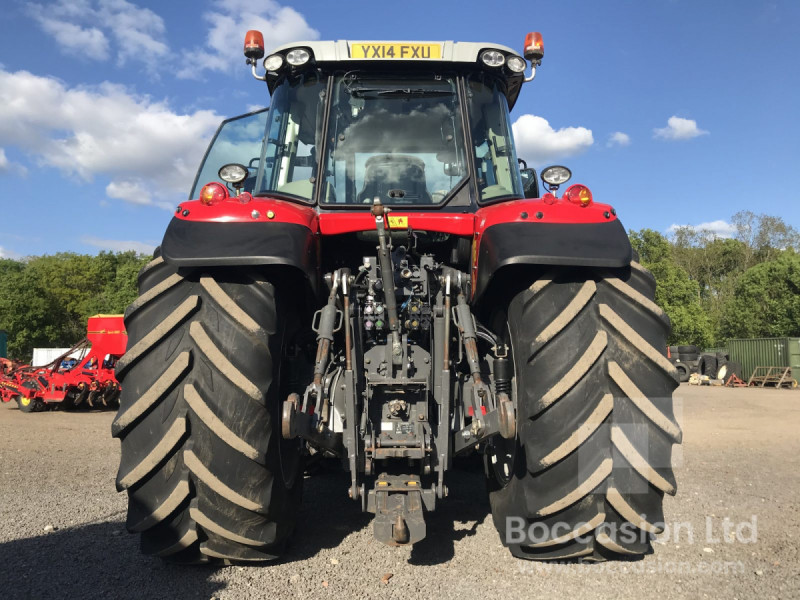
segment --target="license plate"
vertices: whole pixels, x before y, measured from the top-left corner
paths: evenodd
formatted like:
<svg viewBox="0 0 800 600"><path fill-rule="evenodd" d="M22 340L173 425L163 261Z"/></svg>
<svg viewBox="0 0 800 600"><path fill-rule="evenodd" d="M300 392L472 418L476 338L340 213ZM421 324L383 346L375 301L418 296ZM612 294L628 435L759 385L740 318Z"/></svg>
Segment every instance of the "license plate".
<svg viewBox="0 0 800 600"><path fill-rule="evenodd" d="M351 46L351 59L358 59L441 59L441 44L397 43L353 43Z"/></svg>

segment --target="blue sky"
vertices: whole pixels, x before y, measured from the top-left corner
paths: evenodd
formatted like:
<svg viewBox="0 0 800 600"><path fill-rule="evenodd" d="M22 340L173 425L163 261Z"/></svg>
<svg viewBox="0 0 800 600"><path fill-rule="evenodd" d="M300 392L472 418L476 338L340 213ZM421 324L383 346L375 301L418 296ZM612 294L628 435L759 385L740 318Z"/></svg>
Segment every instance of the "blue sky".
<svg viewBox="0 0 800 600"><path fill-rule="evenodd" d="M251 78L241 53L244 32L251 27L264 31L267 47L302 39L452 40L497 42L520 50L527 31L543 32L546 56L534 82L525 86L513 114L519 155L537 164L567 164L578 181L591 186L596 200L614 205L628 229L652 228L667 233L674 224L710 224L723 235L731 215L741 209L778 215L799 229L800 105L800 3L795 0L564 0L541 2L406 1L402 2L278 2L271 0L140 1L114 0L2 1L4 32L0 50L0 256L12 257L69 251L93 253L103 249L148 251L158 244L175 205L187 195L198 163L219 121L269 103L266 87Z"/></svg>

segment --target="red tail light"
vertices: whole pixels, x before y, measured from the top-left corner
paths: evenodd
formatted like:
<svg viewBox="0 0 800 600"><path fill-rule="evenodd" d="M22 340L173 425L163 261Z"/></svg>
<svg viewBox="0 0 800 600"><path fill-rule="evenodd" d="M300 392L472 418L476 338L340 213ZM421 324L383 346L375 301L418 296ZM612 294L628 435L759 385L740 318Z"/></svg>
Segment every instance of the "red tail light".
<svg viewBox="0 0 800 600"><path fill-rule="evenodd" d="M524 57L529 61L542 59L544 54L543 39L541 33L537 32L532 32L527 34L524 45Z"/></svg>
<svg viewBox="0 0 800 600"><path fill-rule="evenodd" d="M246 33L244 45L244 55L248 58L257 60L263 57L265 53L263 36L261 32L256 30L250 30Z"/></svg>
<svg viewBox="0 0 800 600"><path fill-rule="evenodd" d="M224 200L229 197L227 190L222 184L216 182L212 182L204 185L200 193L200 200L203 205L211 205Z"/></svg>
<svg viewBox="0 0 800 600"><path fill-rule="evenodd" d="M585 185L579 184L575 184L566 189L564 196L569 202L585 207L592 203L593 200L591 191Z"/></svg>

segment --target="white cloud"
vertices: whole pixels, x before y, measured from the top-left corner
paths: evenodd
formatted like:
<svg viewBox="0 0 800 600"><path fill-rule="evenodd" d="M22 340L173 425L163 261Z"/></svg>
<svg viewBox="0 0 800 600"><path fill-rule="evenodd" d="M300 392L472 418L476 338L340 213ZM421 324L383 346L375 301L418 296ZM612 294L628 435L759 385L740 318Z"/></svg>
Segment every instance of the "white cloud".
<svg viewBox="0 0 800 600"><path fill-rule="evenodd" d="M302 14L290 7L283 6L274 0L263 0L257 3L247 0L216 0L214 10L206 13L202 16L210 24L205 48L191 50L192 61L177 74L185 78L196 78L205 70L226 72L231 70L244 68L243 43L246 32L252 29L262 31L267 51L286 43L305 40L317 40L320 33L309 25Z"/></svg>
<svg viewBox="0 0 800 600"><path fill-rule="evenodd" d="M618 146L627 146L631 144L631 139L629 135L618 131L611 134L607 143L607 147Z"/></svg>
<svg viewBox="0 0 800 600"><path fill-rule="evenodd" d="M654 129L654 137L659 139L672 140L685 140L708 134L710 132L698 128L695 120L682 118L673 116L668 119L667 127Z"/></svg>
<svg viewBox="0 0 800 600"><path fill-rule="evenodd" d="M132 204L147 205L155 205L169 211L173 210L175 204L166 201L156 199L153 194L141 181L133 180L120 180L118 181L113 181L106 186L106 193L109 198L120 199Z"/></svg>
<svg viewBox="0 0 800 600"><path fill-rule="evenodd" d="M10 161L6 156L4 148L0 147L0 175L5 174L15 174L23 176L27 175L27 169L21 164Z"/></svg>
<svg viewBox="0 0 800 600"><path fill-rule="evenodd" d="M123 252L132 250L142 254L147 254L152 255L156 246L153 244L137 241L128 241L103 239L91 236L82 236L81 242L98 248L104 250L108 250L118 252Z"/></svg>
<svg viewBox="0 0 800 600"><path fill-rule="evenodd" d="M100 61L116 56L118 62L121 66L130 60L143 62L150 70L155 70L169 54L169 48L163 39L166 29L162 18L150 9L140 7L126 0L58 0L47 5L31 4L28 11L30 15L46 33L54 36L59 46L69 53Z"/></svg>
<svg viewBox="0 0 800 600"><path fill-rule="evenodd" d="M555 130L550 125L547 120L541 117L529 114L525 114L519 117L512 126L518 156L535 165L541 165L562 158L576 155L588 149L594 142L591 130L583 127L567 127Z"/></svg>
<svg viewBox="0 0 800 600"><path fill-rule="evenodd" d="M2 247L0 247L0 259L12 259L16 260L22 257L15 252Z"/></svg>
<svg viewBox="0 0 800 600"><path fill-rule="evenodd" d="M724 238L731 238L736 232L736 228L734 225L723 220L716 220L714 221L701 223L697 225L683 225L673 224L667 229L668 233L673 233L678 229L684 227L689 227L698 232L706 231L717 237Z"/></svg>
<svg viewBox="0 0 800 600"><path fill-rule="evenodd" d="M54 78L37 76L25 71L11 72L0 71L0 146L15 146L33 156L40 164L57 168L66 174L91 182L98 175L112 180L107 189L108 196L139 204L172 205L187 195L195 173L209 140L222 118L212 111L200 110L187 114L175 113L165 102L157 102L146 96L134 95L122 86L106 83L92 87L69 87Z"/></svg>
<svg viewBox="0 0 800 600"><path fill-rule="evenodd" d="M85 57L90 59L102 61L108 58L109 43L103 32L95 27L84 28L77 24L49 17L38 9L33 16L44 32L52 35L59 46L68 53Z"/></svg>

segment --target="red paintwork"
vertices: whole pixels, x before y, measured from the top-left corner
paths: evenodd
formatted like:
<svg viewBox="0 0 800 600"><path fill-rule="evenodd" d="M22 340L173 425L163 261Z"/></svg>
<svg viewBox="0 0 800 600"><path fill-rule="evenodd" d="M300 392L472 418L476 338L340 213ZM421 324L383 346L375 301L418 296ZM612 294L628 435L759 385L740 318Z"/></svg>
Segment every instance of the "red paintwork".
<svg viewBox="0 0 800 600"><path fill-rule="evenodd" d="M421 212L393 210L391 216L408 218L408 223L412 228L461 235L480 235L486 228L496 224L513 222L546 223L598 223L616 220L616 216L611 213L611 206L594 202L586 207L575 205L562 198L553 201L552 195L546 194L544 199L527 199L508 201L481 208L474 213L446 213L437 211ZM308 227L312 232L324 235L334 235L374 229L374 219L368 211L337 211L318 213L316 208L282 200L267 198L253 198L248 194L242 194L245 203L235 197L210 205L204 205L198 200L184 201L175 215L176 219L200 222L269 222L298 224ZM255 209L260 215L255 218L251 215ZM542 219L535 218L538 212L542 213ZM609 218L604 217L604 212L609 212ZM268 217L270 210L274 217ZM527 212L527 219L521 216Z"/></svg>
<svg viewBox="0 0 800 600"><path fill-rule="evenodd" d="M471 279L473 292L477 287L478 253L482 234L491 226L504 223L531 223L534 227L536 223L601 223L617 220L611 206L592 202L586 208L570 202L563 198L554 199L553 194L547 193L544 198L509 201L482 208L477 211L473 246ZM537 218L537 213L541 213L541 218Z"/></svg>
<svg viewBox="0 0 800 600"><path fill-rule="evenodd" d="M480 234L488 227L501 223L523 222L534 223L602 223L616 220L617 216L611 213L612 206L593 202L585 208L560 198L555 203L549 204L542 199L527 199L504 202L479 209L476 213L476 233ZM538 212L542 212L542 219L536 218ZM604 217L604 212L609 212L609 218ZM522 213L527 213L527 218L523 218Z"/></svg>
<svg viewBox="0 0 800 600"><path fill-rule="evenodd" d="M472 268L472 290L476 288L478 251L481 237L486 229L494 225L513 222L530 223L533 227L538 223L601 223L618 220L610 205L593 202L585 207L567 201L564 197L558 198L548 192L542 198L513 200L480 208L473 214L438 212L392 211L390 216L407 217L409 226L414 229L440 232L473 237ZM306 226L315 234L334 235L375 229L374 217L366 210L337 211L318 213L316 208L276 199L254 198L248 194L242 194L240 198L233 198L211 205L204 205L195 200L182 203L175 217L182 220L212 222L243 222L270 221L278 223L292 223ZM257 218L252 217L253 210L260 212ZM269 210L274 213L272 220L268 216ZM185 210L189 211L188 215L182 215Z"/></svg>
<svg viewBox="0 0 800 600"><path fill-rule="evenodd" d="M74 368L62 371L59 360L50 366L38 368L22 366L6 374L0 373L0 400L7 402L19 395L40 399L46 403L55 403L63 401L69 392L74 392L86 386L92 391L104 392L119 387L114 372L115 362L124 354L127 342L127 338L122 315L98 315L89 318L87 338L84 343L92 345L88 352ZM106 355L111 355L113 364L104 364ZM23 386L26 382L35 384L33 388ZM46 384L42 383L40 377L45 379Z"/></svg>
<svg viewBox="0 0 800 600"><path fill-rule="evenodd" d="M88 319L87 336L92 345L92 353L105 356L107 354L121 356L126 351L127 337L124 325L123 319L121 315L96 315Z"/></svg>
<svg viewBox="0 0 800 600"><path fill-rule="evenodd" d="M253 199L247 202L240 202L239 198L233 197L221 202L210 205L204 205L198 200L186 201L180 204L180 209L175 213L175 218L188 221L205 222L270 222L291 223L305 226L313 231L317 231L317 214L313 207L306 206L291 202L268 198L253 198L248 194L244 197ZM254 210L259 212L259 216L255 219L252 215ZM268 215L269 211L273 211L274 215L271 220ZM188 210L189 214L184 217L183 212Z"/></svg>
<svg viewBox="0 0 800 600"><path fill-rule="evenodd" d="M421 230L427 230L458 235L473 235L475 216L471 214L420 212L422 213L391 211L389 217L407 217L409 226L414 229ZM367 211L361 212L340 212L323 213L319 215L319 232L323 235L334 235L360 231L371 230L375 229L375 218Z"/></svg>

